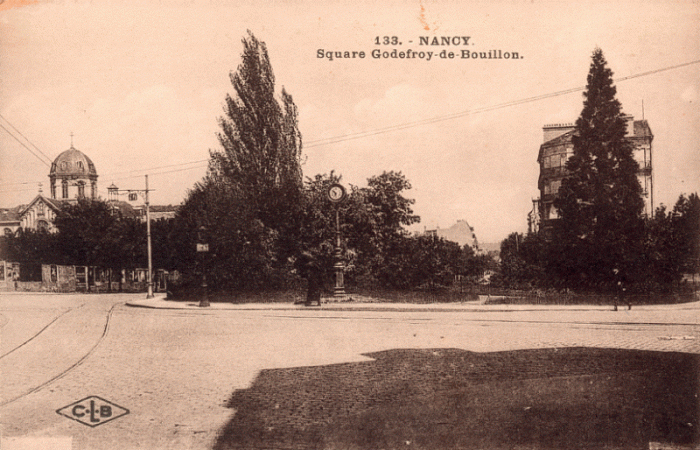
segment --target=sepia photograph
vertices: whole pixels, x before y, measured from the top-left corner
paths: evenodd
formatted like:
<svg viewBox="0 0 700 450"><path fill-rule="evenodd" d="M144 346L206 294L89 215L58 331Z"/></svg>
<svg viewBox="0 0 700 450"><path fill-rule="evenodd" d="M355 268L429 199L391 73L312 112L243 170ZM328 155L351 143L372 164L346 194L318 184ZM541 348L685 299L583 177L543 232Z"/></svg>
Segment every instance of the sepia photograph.
<svg viewBox="0 0 700 450"><path fill-rule="evenodd" d="M4 450L420 450L699 449L700 443L700 4L699 0L390 0L385 2L280 0L0 0L0 447Z"/></svg>

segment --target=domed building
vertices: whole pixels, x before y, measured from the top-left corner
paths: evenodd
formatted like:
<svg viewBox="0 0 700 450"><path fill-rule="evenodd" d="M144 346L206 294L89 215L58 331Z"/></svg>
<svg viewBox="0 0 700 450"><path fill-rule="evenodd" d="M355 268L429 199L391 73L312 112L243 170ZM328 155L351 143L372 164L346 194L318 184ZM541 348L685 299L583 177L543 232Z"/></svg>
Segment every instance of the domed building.
<svg viewBox="0 0 700 450"><path fill-rule="evenodd" d="M58 155L52 164L49 175L50 185L50 197L45 197L40 189L38 195L28 204L18 206L14 208L0 208L0 227L5 234L16 232L20 228L24 229L43 230L51 232L56 231L53 221L65 202L77 202L78 198L97 199L97 172L95 166L89 157L72 146Z"/></svg>
<svg viewBox="0 0 700 450"><path fill-rule="evenodd" d="M52 163L49 175L51 194L51 199L62 200L76 200L79 198L88 197L93 199L97 198L97 180L98 176L93 162L82 152L72 147L60 154Z"/></svg>

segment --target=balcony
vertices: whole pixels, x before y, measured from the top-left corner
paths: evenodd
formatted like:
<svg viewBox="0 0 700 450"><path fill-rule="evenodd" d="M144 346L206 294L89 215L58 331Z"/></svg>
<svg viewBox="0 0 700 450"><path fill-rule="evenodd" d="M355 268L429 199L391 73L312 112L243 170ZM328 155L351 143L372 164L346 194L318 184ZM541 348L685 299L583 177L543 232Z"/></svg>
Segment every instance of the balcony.
<svg viewBox="0 0 700 450"><path fill-rule="evenodd" d="M548 168L541 168L540 175L540 176L549 178L552 177L563 177L566 173L566 169L563 167L552 167Z"/></svg>

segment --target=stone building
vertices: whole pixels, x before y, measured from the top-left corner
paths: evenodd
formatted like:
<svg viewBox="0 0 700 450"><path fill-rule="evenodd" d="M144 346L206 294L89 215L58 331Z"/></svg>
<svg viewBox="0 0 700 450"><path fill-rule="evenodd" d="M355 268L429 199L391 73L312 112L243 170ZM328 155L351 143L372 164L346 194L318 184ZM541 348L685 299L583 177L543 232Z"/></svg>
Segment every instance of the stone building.
<svg viewBox="0 0 700 450"><path fill-rule="evenodd" d="M468 223L466 220L458 220L457 222L448 228L443 229L438 227L433 230L424 230L425 234L446 239L446 240L458 243L462 248L464 245L468 245L475 251L479 251L479 244L473 228Z"/></svg>
<svg viewBox="0 0 700 450"><path fill-rule="evenodd" d="M82 152L72 147L61 153L54 161L51 166L49 176L51 192L51 198L67 201L77 201L78 198L97 198L97 180L98 176L93 162Z"/></svg>
<svg viewBox="0 0 700 450"><path fill-rule="evenodd" d="M571 124L553 124L543 126L544 141L540 147L537 160L540 168L538 183L539 198L533 200L533 209L528 215L529 232L536 232L545 227L558 218L558 213L553 204L563 180L568 173L565 166L567 161L573 154L573 145L572 138L575 133L575 126ZM627 125L627 138L632 144L634 148L633 154L639 165L638 177L643 193L645 216L651 216L654 208L652 166L652 146L653 136L647 120L636 120L628 114L625 118Z"/></svg>
<svg viewBox="0 0 700 450"><path fill-rule="evenodd" d="M19 228L54 232L53 220L62 207L62 202L75 202L82 197L97 198L97 174L94 164L85 154L71 146L71 148L61 153L52 163L49 175L51 193L50 197L44 196L41 187L37 196L30 203L10 208L0 208L0 227L4 234L15 233Z"/></svg>
<svg viewBox="0 0 700 450"><path fill-rule="evenodd" d="M56 216L65 204L75 203L80 198L98 199L97 179L98 175L94 164L86 154L72 147L58 155L51 165L49 174L50 190L50 197L45 196L41 188L37 196L29 203L9 208L0 208L0 229L5 234L15 233L18 229L56 231L53 222ZM110 201L110 205L119 210L125 217L140 217L144 214L137 208L129 203L115 199ZM174 211L174 206L169 209ZM173 211L170 216L174 215Z"/></svg>

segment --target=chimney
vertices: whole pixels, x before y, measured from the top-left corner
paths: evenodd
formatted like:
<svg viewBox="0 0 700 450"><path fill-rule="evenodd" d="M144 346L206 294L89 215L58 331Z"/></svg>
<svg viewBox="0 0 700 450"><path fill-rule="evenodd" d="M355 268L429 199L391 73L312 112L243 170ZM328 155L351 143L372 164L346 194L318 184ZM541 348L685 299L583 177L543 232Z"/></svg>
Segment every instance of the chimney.
<svg viewBox="0 0 700 450"><path fill-rule="evenodd" d="M547 142L566 133L575 129L574 124L570 123L566 123L562 124L548 124L543 127L544 141L542 142Z"/></svg>
<svg viewBox="0 0 700 450"><path fill-rule="evenodd" d="M627 136L635 134L634 133L634 117L631 115L623 115L623 119L625 120L626 126L626 134Z"/></svg>

